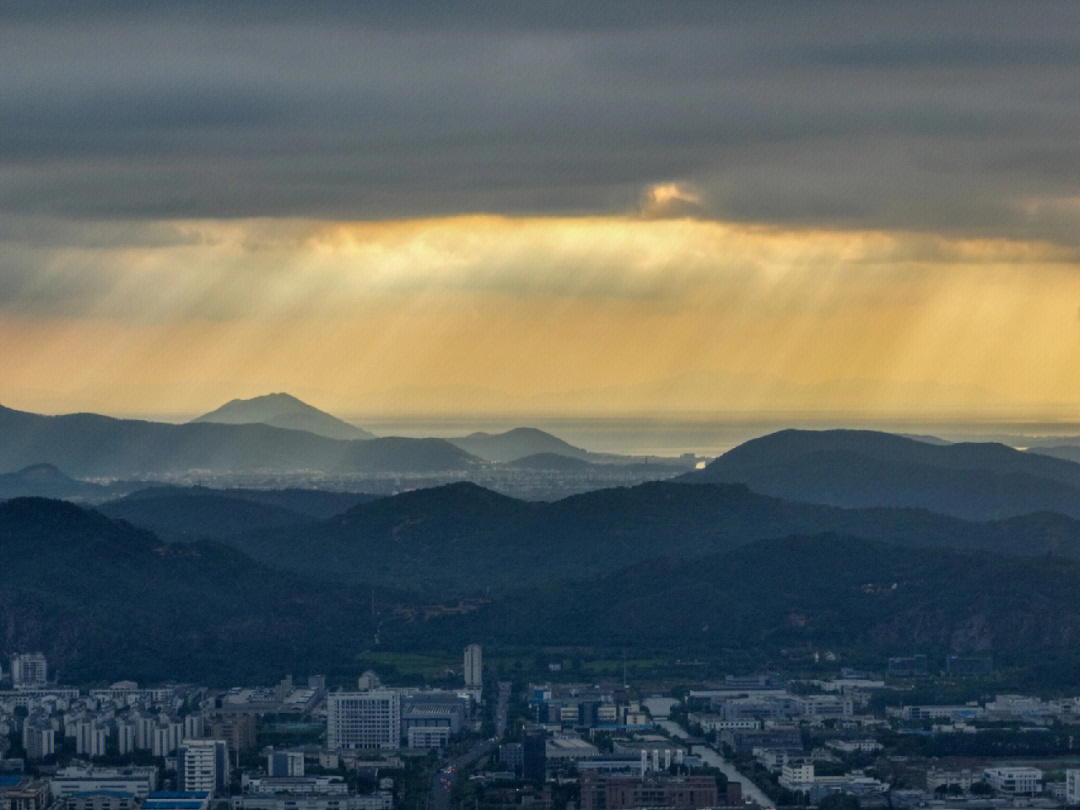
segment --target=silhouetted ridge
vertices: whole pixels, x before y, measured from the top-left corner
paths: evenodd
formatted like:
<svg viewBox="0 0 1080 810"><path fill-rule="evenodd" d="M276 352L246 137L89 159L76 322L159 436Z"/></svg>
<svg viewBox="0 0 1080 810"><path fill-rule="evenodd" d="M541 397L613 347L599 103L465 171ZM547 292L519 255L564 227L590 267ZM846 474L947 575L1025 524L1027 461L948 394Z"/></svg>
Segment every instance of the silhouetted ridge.
<svg viewBox="0 0 1080 810"><path fill-rule="evenodd" d="M810 431L786 430L744 443L710 463L705 469L686 474L675 480L690 482L741 482L763 493L790 500L851 507L886 506L915 507L971 519L993 519L1039 511L1052 511L1080 518L1080 465L1017 450L995 443L932 444L889 434L869 431Z"/></svg>
<svg viewBox="0 0 1080 810"><path fill-rule="evenodd" d="M302 401L287 393L276 393L248 399L233 399L215 410L196 418L193 422L208 422L230 424L246 424L261 423L285 429L305 431L330 438L344 440L373 438L372 434L345 422Z"/></svg>
<svg viewBox="0 0 1080 810"><path fill-rule="evenodd" d="M509 462L507 466L518 469L543 471L566 472L570 473L587 471L593 469L596 465L582 459L550 452L532 454Z"/></svg>
<svg viewBox="0 0 1080 810"><path fill-rule="evenodd" d="M555 454L580 459L588 459L590 453L550 434L535 428L520 427L501 433L477 432L464 437L448 439L453 444L474 455L489 461L506 463L541 453Z"/></svg>
<svg viewBox="0 0 1080 810"><path fill-rule="evenodd" d="M400 588L416 588L446 596L505 590L546 582L597 575L661 556L686 559L717 554L765 539L791 535L833 532L901 545L990 551L1013 555L1056 554L1080 559L1080 521L1058 516L1017 517L1005 523L967 521L910 508L843 509L825 505L789 502L756 493L743 484L698 484L655 482L632 487L592 491L550 503L520 501L465 483L414 491L365 503L336 518L314 525L248 533L228 540L257 559L314 577L350 582L376 580Z"/></svg>
<svg viewBox="0 0 1080 810"><path fill-rule="evenodd" d="M75 476L129 478L200 470L218 473L319 471L329 473L372 472L438 472L466 470L479 461L445 440L396 438L343 441L301 431L254 424L191 423L179 425L138 420L124 420L90 414L44 416L5 409L0 409L0 469L18 469L34 463L49 462Z"/></svg>

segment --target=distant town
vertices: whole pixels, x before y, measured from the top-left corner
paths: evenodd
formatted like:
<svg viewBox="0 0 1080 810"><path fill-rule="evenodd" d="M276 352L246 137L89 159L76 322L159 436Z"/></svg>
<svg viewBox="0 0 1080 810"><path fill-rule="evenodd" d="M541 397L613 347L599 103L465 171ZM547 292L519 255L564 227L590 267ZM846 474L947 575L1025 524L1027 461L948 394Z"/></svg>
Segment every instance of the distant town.
<svg viewBox="0 0 1080 810"><path fill-rule="evenodd" d="M1080 805L1080 698L1003 694L950 702L943 697L977 691L993 671L990 658L950 656L941 672L933 672L924 656L892 658L883 672L843 670L813 680L763 672L695 684L603 682L566 682L557 663L548 664L551 681L514 681L484 665L482 648L474 643L463 650L458 687L408 687L383 682L375 671L361 672L353 683L329 685L323 676L219 690L196 684L141 685L123 680L101 688L56 684L42 652L12 655L0 695L0 810L518 810L774 810L781 807L860 808L1054 808Z"/></svg>

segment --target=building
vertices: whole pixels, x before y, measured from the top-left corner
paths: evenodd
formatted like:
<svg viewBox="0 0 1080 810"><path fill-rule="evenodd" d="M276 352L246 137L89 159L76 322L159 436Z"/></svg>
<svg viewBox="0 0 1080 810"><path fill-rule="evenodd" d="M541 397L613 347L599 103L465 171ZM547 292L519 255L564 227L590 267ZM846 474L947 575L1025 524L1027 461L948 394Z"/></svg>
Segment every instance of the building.
<svg viewBox="0 0 1080 810"><path fill-rule="evenodd" d="M225 793L229 786L229 768L228 747L225 740L184 740L178 750L177 770L179 787L184 793Z"/></svg>
<svg viewBox="0 0 1080 810"><path fill-rule="evenodd" d="M546 753L547 749L544 732L533 732L525 736L522 745L522 765L523 779L534 784L541 784L546 781L547 759Z"/></svg>
<svg viewBox="0 0 1080 810"><path fill-rule="evenodd" d="M182 739L182 724L176 721L165 719L152 724L150 728L150 749L154 757L167 757L177 751Z"/></svg>
<svg viewBox="0 0 1080 810"><path fill-rule="evenodd" d="M267 773L269 777L304 777L304 756L302 751L278 751L271 748L267 756Z"/></svg>
<svg viewBox="0 0 1080 810"><path fill-rule="evenodd" d="M12 684L15 689L32 689L44 687L47 682L47 666L46 659L43 653L34 653L14 655L11 659L11 674Z"/></svg>
<svg viewBox="0 0 1080 810"><path fill-rule="evenodd" d="M406 746L411 749L430 750L436 750L444 748L448 743L451 735L450 728L446 726L426 726L408 728L406 739Z"/></svg>
<svg viewBox="0 0 1080 810"><path fill-rule="evenodd" d="M715 778L711 776L666 776L660 775L636 776L605 776L593 771L586 771L581 775L580 810L624 810L628 808L667 808L682 810L694 810L718 806L720 802Z"/></svg>
<svg viewBox="0 0 1080 810"><path fill-rule="evenodd" d="M142 810L209 810L211 798L211 793L185 792L157 792L152 794L144 801Z"/></svg>
<svg viewBox="0 0 1080 810"><path fill-rule="evenodd" d="M465 719L466 703L457 695L436 692L411 695L404 698L402 702L402 728L409 748L431 749L444 747L451 736L460 732Z"/></svg>
<svg viewBox="0 0 1080 810"><path fill-rule="evenodd" d="M91 792L85 793L73 794L65 798L62 805L63 810L139 810L141 803L139 799L131 795L118 792Z"/></svg>
<svg viewBox="0 0 1080 810"><path fill-rule="evenodd" d="M377 792L372 794L306 794L302 795L278 794L245 795L235 800L233 805L239 810L393 810L393 795L388 792Z"/></svg>
<svg viewBox="0 0 1080 810"><path fill-rule="evenodd" d="M51 789L47 780L34 780L19 776L0 776L0 810L45 810L52 805Z"/></svg>
<svg viewBox="0 0 1080 810"><path fill-rule="evenodd" d="M1013 795L1032 795L1043 792L1043 771L1037 768L1024 766L1002 767L988 768L984 770L984 777L986 781L996 792Z"/></svg>
<svg viewBox="0 0 1080 810"><path fill-rule="evenodd" d="M24 719L22 740L27 756L30 760L40 760L54 755L56 748L56 729L48 718L40 716L31 716Z"/></svg>
<svg viewBox="0 0 1080 810"><path fill-rule="evenodd" d="M401 747L402 730L401 697L399 691L387 689L377 689L366 692L332 692L327 699L327 746L330 750L348 751L395 750Z"/></svg>
<svg viewBox="0 0 1080 810"><path fill-rule="evenodd" d="M1070 805L1080 805L1080 769L1066 769L1065 796L1065 802Z"/></svg>
<svg viewBox="0 0 1080 810"><path fill-rule="evenodd" d="M523 770L523 745L520 743L504 743L499 746L499 761L509 770L519 773Z"/></svg>
<svg viewBox="0 0 1080 810"><path fill-rule="evenodd" d="M242 781L243 796L233 801L237 810L391 810L393 803L392 794L385 792L364 795L350 794L344 780L337 776L254 778L245 775Z"/></svg>
<svg viewBox="0 0 1080 810"><path fill-rule="evenodd" d="M786 789L795 792L809 791L815 784L815 766L810 762L796 760L785 763L782 767L779 784Z"/></svg>
<svg viewBox="0 0 1080 810"><path fill-rule="evenodd" d="M229 713L210 717L208 724L210 738L225 740L230 751L238 753L243 753L254 749L257 745L256 722L254 715L245 713Z"/></svg>
<svg viewBox="0 0 1080 810"><path fill-rule="evenodd" d="M933 792L939 789L954 788L966 792L970 791L973 784L982 781L982 773L968 768L953 770L931 768L926 771L926 790Z"/></svg>
<svg viewBox="0 0 1080 810"><path fill-rule="evenodd" d="M473 689L481 689L483 677L481 646L477 644L471 644L464 649L464 681L466 688Z"/></svg>
<svg viewBox="0 0 1080 810"><path fill-rule="evenodd" d="M64 799L75 796L89 796L107 794L122 794L131 796L141 801L145 799L157 789L157 768L150 766L132 766L119 768L91 766L69 766L58 771L51 779L52 791L55 796Z"/></svg>

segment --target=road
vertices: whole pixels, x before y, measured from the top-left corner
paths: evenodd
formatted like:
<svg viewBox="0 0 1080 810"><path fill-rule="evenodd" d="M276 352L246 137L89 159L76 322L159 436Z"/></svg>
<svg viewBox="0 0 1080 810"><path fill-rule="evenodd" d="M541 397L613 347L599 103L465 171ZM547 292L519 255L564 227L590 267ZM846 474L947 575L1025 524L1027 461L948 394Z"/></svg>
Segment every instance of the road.
<svg viewBox="0 0 1080 810"><path fill-rule="evenodd" d="M742 788L743 797L753 801L766 810L775 810L776 804L767 796L748 778L742 774L716 750L708 746L694 744L691 748L691 753L700 757L705 764L719 769L729 781L738 782ZM689 734L679 725L673 721L667 720L661 720L657 723L673 737L684 740L689 738Z"/></svg>
<svg viewBox="0 0 1080 810"><path fill-rule="evenodd" d="M438 771L432 776L427 804L428 810L451 810L453 786L463 769L473 764L494 750L499 742L505 735L508 713L511 684L507 682L500 682L495 712L495 721L496 733L495 737L477 742L466 752L444 762Z"/></svg>

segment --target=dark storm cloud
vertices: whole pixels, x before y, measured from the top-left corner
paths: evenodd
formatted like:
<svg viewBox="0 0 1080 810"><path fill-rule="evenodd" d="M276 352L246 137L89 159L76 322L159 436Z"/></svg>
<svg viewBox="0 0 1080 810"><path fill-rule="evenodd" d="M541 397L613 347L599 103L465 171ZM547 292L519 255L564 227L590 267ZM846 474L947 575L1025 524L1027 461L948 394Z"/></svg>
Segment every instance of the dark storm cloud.
<svg viewBox="0 0 1080 810"><path fill-rule="evenodd" d="M0 208L12 214L88 217L202 217L262 215L375 218L483 211L518 213L603 213L632 211L652 184L685 181L699 193L701 211L716 217L812 225L927 229L1074 241L1077 228L1070 202L1080 188L1080 107L1072 100L1080 61L1080 9L1075 4L605 3L84 3L0 9Z"/></svg>

